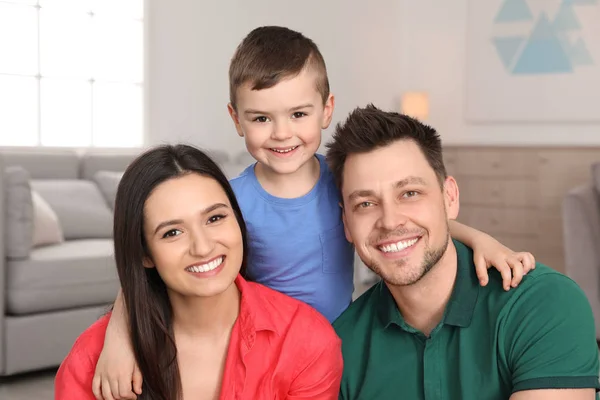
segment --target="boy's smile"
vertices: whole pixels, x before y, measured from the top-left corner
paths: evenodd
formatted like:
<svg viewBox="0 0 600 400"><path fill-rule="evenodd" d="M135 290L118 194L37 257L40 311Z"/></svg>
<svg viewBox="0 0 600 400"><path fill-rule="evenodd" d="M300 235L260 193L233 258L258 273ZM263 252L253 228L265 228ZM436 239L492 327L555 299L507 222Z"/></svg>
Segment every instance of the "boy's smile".
<svg viewBox="0 0 600 400"><path fill-rule="evenodd" d="M324 104L316 85L317 73L306 67L296 76L285 78L272 87L259 90L252 90L251 82L241 86L237 91L237 110L230 104L228 108L239 135L245 138L247 149L260 165L261 173L270 176L295 174L311 167L310 163L321 144L321 130L329 126L334 106L334 100L331 94Z"/></svg>

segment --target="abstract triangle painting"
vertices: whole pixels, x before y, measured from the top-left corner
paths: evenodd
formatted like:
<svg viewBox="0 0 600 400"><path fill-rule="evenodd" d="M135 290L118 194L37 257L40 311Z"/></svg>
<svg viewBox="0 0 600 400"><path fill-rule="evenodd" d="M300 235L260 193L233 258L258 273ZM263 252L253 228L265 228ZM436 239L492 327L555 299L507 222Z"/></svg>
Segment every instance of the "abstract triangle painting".
<svg viewBox="0 0 600 400"><path fill-rule="evenodd" d="M466 120L474 122L508 122L512 123L555 122L600 123L600 0L466 0L468 4L467 17L466 88Z"/></svg>

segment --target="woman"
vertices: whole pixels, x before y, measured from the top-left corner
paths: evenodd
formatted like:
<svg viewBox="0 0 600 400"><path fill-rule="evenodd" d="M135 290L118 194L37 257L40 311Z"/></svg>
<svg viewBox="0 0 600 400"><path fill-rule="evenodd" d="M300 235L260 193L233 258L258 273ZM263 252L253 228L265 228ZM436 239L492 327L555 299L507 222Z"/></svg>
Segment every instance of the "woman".
<svg viewBox="0 0 600 400"><path fill-rule="evenodd" d="M232 189L219 167L201 151L188 145L158 147L139 156L124 173L117 192L114 219L115 257L126 306L131 341L138 365L144 378L140 399L337 399L342 370L341 344L328 321L312 308L294 299L244 279L246 248L246 228ZM81 335L60 367L55 380L56 399L93 399L92 381L97 360L101 352L108 320L106 315Z"/></svg>

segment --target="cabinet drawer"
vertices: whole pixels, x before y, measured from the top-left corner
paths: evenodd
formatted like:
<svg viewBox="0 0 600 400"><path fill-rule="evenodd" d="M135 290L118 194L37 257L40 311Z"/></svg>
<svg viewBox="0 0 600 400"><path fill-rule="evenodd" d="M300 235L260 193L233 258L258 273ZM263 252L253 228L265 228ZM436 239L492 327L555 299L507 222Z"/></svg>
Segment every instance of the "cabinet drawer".
<svg viewBox="0 0 600 400"><path fill-rule="evenodd" d="M460 149L456 156L456 174L463 176L500 177L535 177L537 174L538 160L533 150L527 149L508 149L471 148L467 149Z"/></svg>
<svg viewBox="0 0 600 400"><path fill-rule="evenodd" d="M520 252L524 251L532 253L536 257L540 250L539 247L539 241L537 237L533 237L512 235L493 235L495 239L512 250Z"/></svg>
<svg viewBox="0 0 600 400"><path fill-rule="evenodd" d="M537 181L530 179L512 178L501 179L497 178L457 177L460 194L460 200L461 204L492 206L537 207L539 202L539 193Z"/></svg>
<svg viewBox="0 0 600 400"><path fill-rule="evenodd" d="M443 148L443 159L447 174L453 176L457 174L457 157L458 151L454 148Z"/></svg>
<svg viewBox="0 0 600 400"><path fill-rule="evenodd" d="M490 234L494 236L499 235L537 236L539 231L538 226L537 210L533 209L517 208L467 206L461 208L459 216L459 221Z"/></svg>

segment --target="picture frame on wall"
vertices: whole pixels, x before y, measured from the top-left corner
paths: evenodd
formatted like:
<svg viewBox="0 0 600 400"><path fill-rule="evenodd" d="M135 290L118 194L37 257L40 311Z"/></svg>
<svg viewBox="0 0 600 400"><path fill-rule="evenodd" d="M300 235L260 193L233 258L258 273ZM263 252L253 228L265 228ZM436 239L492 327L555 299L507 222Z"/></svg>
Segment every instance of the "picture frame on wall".
<svg viewBox="0 0 600 400"><path fill-rule="evenodd" d="M473 123L557 123L596 123L600 121L600 0L470 0L468 11L466 77L466 119Z"/></svg>

